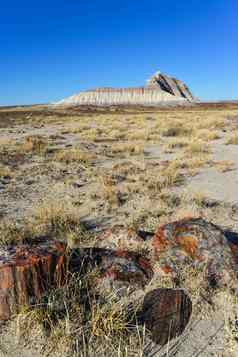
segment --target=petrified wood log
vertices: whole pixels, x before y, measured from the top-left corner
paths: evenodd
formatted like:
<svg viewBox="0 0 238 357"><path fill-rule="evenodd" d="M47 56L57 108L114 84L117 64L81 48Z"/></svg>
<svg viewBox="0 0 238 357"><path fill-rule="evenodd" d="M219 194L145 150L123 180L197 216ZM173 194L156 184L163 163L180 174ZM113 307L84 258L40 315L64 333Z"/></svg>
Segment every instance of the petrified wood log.
<svg viewBox="0 0 238 357"><path fill-rule="evenodd" d="M101 292L104 290L125 291L125 288L140 288L145 286L151 279L153 275L153 271L149 260L137 253L129 251L124 251L99 248L85 248L87 249L74 250L70 258L70 264L69 268L71 272L80 271L83 273L97 267L99 271L99 276L97 282Z"/></svg>
<svg viewBox="0 0 238 357"><path fill-rule="evenodd" d="M177 289L158 288L158 289L153 290L146 295L144 299L142 311L140 317L140 322L145 324L146 327L151 333L152 340L159 345L164 345L171 339L179 336L184 330L189 321L192 310L192 303L189 297L185 291Z"/></svg>
<svg viewBox="0 0 238 357"><path fill-rule="evenodd" d="M226 286L236 281L235 274L237 269L234 257L231 251L231 246L223 230L215 225L200 218L188 218L160 226L153 239L152 244L155 250L155 254L161 265L162 269L166 272L170 272L176 275L179 274L180 270L185 267L193 267L205 272L205 276L209 285L214 287L219 286ZM235 252L234 245L232 250Z"/></svg>
<svg viewBox="0 0 238 357"><path fill-rule="evenodd" d="M64 244L54 241L42 241L44 240L35 242L32 244L24 244L16 246L0 247L0 320L8 319L12 314L18 311L21 306L27 306L36 303L43 293L53 285L61 283L63 276L63 267L65 248Z"/></svg>

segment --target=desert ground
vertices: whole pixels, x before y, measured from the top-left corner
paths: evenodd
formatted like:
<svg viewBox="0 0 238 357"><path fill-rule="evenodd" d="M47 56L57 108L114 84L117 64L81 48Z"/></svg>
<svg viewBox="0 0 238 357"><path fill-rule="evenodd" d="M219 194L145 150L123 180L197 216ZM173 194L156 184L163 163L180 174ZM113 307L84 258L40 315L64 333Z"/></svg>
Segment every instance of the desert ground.
<svg viewBox="0 0 238 357"><path fill-rule="evenodd" d="M238 103L219 103L167 108L111 107L106 108L88 107L25 106L0 108L0 245L32 239L40 235L67 242L70 247L100 246L98 237L107 229L115 226L154 233L159 225L188 217L200 217L221 227L238 233ZM210 293L203 285L201 276L191 269L183 272L180 286L188 291L193 302L193 314L188 326L179 340L170 341L163 349L156 349L136 326L129 331L123 324L125 302L111 301L109 297L106 305L93 307L95 312L86 322L80 322L81 311L78 303L70 307L66 317L62 318L55 314L39 310L25 309L11 320L0 325L0 356L164 356L188 357L197 356L238 356L238 333L237 296L232 289L217 289L211 298ZM116 240L107 244L116 249L132 249L150 255L148 245ZM174 287L171 276L155 274L146 291L156 287ZM111 321L103 325L99 322L103 319Z"/></svg>

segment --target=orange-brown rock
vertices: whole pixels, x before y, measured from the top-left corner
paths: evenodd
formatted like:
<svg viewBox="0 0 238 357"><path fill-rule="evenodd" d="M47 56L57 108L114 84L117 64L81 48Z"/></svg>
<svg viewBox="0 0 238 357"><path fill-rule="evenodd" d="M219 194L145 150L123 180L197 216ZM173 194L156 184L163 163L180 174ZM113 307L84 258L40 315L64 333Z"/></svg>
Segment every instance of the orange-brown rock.
<svg viewBox="0 0 238 357"><path fill-rule="evenodd" d="M233 237L232 241L224 231L214 224L207 222L201 218L188 218L182 220L169 223L159 227L153 238L152 242L155 252L156 259L160 264L162 269L166 272L170 272L176 276L179 275L180 270L187 266L195 268L205 272L204 276L211 287L226 286L230 283L237 285L236 273L237 269L237 264L234 260L238 258L238 245L237 238Z"/></svg>
<svg viewBox="0 0 238 357"><path fill-rule="evenodd" d="M146 328L150 331L153 341L160 345L164 345L171 339L179 336L184 330L189 321L192 311L192 303L189 297L185 291L179 289L160 288L153 290L146 295L144 299L143 306L140 318L140 322L145 324Z"/></svg>
<svg viewBox="0 0 238 357"><path fill-rule="evenodd" d="M13 246L9 246L0 248L0 320L4 320L10 318L12 314L18 311L21 306L28 306L36 303L39 298L53 285L61 284L63 278L64 258L65 248L64 244L54 241L47 241L43 240L29 244L25 244Z"/></svg>

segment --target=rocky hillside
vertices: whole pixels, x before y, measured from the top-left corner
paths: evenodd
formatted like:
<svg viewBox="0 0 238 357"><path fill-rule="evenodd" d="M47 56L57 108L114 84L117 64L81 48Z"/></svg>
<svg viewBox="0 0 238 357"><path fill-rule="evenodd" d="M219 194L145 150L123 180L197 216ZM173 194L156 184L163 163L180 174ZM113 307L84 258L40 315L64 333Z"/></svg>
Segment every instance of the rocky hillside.
<svg viewBox="0 0 238 357"><path fill-rule="evenodd" d="M87 91L81 92L63 100L56 104L65 105L131 105L129 104L138 105L154 105L172 103L184 104L188 102L194 102L195 99L187 86L182 82L176 79L163 74L159 72L157 72L149 79L144 87L134 88L100 88Z"/></svg>

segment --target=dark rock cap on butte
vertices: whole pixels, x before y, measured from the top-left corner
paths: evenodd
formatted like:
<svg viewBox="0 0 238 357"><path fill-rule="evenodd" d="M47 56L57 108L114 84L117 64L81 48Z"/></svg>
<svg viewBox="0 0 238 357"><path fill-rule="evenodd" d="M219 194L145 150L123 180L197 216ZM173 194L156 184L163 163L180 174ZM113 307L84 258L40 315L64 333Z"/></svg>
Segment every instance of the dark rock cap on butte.
<svg viewBox="0 0 238 357"><path fill-rule="evenodd" d="M181 81L177 79L173 78L161 73L162 72L158 71L147 81L147 87L150 88L160 89L169 93L175 96L184 98L190 101L194 101L195 99L192 94L188 87Z"/></svg>

